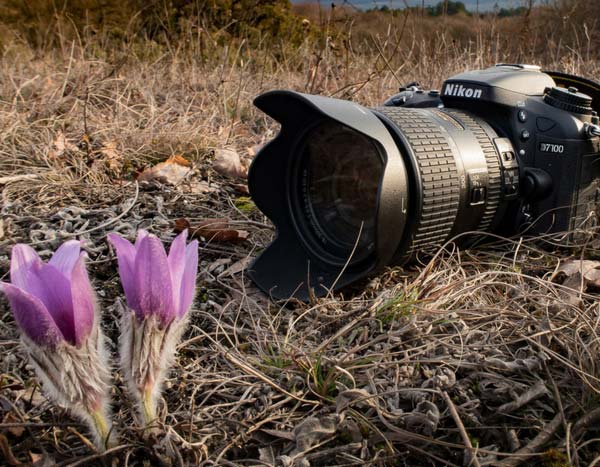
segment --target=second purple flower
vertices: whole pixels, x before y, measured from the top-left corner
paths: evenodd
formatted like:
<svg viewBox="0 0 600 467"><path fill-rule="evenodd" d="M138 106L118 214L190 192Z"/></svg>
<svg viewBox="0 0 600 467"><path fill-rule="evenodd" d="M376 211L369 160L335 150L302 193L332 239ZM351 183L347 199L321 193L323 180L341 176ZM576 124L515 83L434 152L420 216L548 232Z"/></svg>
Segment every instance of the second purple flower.
<svg viewBox="0 0 600 467"><path fill-rule="evenodd" d="M141 229L134 244L115 234L109 234L108 239L116 250L118 261L119 273L129 308L134 311L139 320L153 316L165 327L175 319L181 319L190 307L194 295L198 261L198 242L195 240L186 246L187 231L182 232L172 243L168 257L160 239Z"/></svg>
<svg viewBox="0 0 600 467"><path fill-rule="evenodd" d="M123 311L120 341L121 366L130 391L137 401L142 424L146 426L156 419L156 406L166 374L175 356L175 348L187 323L187 313L194 298L198 261L198 243L196 239L186 246L187 230L175 238L167 255L161 241L155 236L141 229L134 245L116 234L109 234L108 239L116 250L120 275L129 311Z"/></svg>

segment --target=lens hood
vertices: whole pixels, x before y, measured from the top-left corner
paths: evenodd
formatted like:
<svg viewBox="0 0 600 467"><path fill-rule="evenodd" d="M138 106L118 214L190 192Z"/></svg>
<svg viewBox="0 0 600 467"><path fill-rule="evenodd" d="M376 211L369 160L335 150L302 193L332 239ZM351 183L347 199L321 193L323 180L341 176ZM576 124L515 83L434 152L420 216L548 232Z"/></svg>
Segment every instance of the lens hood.
<svg viewBox="0 0 600 467"><path fill-rule="evenodd" d="M387 264L391 259L401 241L407 219L408 197L408 184L406 168L399 148L388 129L372 111L353 102L283 90L276 90L262 94L255 99L254 105L281 124L281 130L277 136L261 149L251 164L248 177L249 191L256 205L274 224L277 231L275 239L258 257L249 268L249 275L260 288L275 299L286 299L292 297L307 301L311 288L316 296L325 295L332 287L336 289L356 280ZM336 122L365 136L376 144L384 160L384 167L378 189L375 229L376 240L374 254L359 264L352 264L351 254L345 264L332 264L306 246L305 239L295 220L291 198L292 172L298 153L295 149L305 136L308 128L325 121Z"/></svg>

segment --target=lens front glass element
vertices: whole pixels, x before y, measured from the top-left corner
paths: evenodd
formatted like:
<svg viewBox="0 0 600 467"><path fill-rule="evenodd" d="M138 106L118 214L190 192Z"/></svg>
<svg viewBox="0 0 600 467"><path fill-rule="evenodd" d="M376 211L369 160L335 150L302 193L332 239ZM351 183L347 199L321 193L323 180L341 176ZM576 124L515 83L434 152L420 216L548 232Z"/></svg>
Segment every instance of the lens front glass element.
<svg viewBox="0 0 600 467"><path fill-rule="evenodd" d="M374 250L376 237L375 226L378 202L378 189L382 176L384 167L381 155L373 141L367 137L337 122L327 122L317 126L306 134L302 151L302 181L301 188L305 214L308 218L311 231L326 252L344 261L348 259L353 251L352 262L363 259Z"/></svg>

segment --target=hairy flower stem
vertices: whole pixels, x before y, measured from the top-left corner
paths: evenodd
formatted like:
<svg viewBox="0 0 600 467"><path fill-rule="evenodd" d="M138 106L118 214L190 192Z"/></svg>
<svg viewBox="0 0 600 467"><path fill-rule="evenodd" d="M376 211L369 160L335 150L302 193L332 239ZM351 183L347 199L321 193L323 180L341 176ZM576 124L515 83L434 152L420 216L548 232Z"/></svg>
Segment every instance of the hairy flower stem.
<svg viewBox="0 0 600 467"><path fill-rule="evenodd" d="M106 415L100 410L96 410L90 414L92 420L93 428L95 429L97 438L102 442L104 448L110 447L112 443L110 437L110 423Z"/></svg>
<svg viewBox="0 0 600 467"><path fill-rule="evenodd" d="M168 371L175 358L176 346L187 324L187 319L175 320L164 327L153 315L140 320L130 309L122 307L120 346L121 366L130 393L137 401L138 417L141 425L146 428L158 418L156 411L157 404Z"/></svg>
<svg viewBox="0 0 600 467"><path fill-rule="evenodd" d="M87 424L94 437L94 441L98 449L102 451L110 444L111 426L109 400L110 376L110 369L104 343L104 336L96 323L93 328L89 338L84 341L81 348L66 344L61 344L55 349L42 348L26 337L22 337L23 344L28 353L37 375L41 381L45 392L51 399L64 407Z"/></svg>
<svg viewBox="0 0 600 467"><path fill-rule="evenodd" d="M155 405L153 402L153 391L152 386L144 391L142 405L143 403L143 418L144 418L143 422L146 427L150 426L156 418L156 410Z"/></svg>

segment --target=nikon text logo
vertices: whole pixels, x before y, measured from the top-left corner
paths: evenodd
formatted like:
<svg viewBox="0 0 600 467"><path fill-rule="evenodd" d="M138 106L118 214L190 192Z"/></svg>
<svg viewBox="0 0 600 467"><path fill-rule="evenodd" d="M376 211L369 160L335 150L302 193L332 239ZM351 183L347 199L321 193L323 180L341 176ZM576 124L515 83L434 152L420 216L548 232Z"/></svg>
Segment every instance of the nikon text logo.
<svg viewBox="0 0 600 467"><path fill-rule="evenodd" d="M469 98L478 99L482 97L482 90L473 88L467 87L461 84L446 84L445 90L444 94L448 96L459 97L464 97Z"/></svg>

